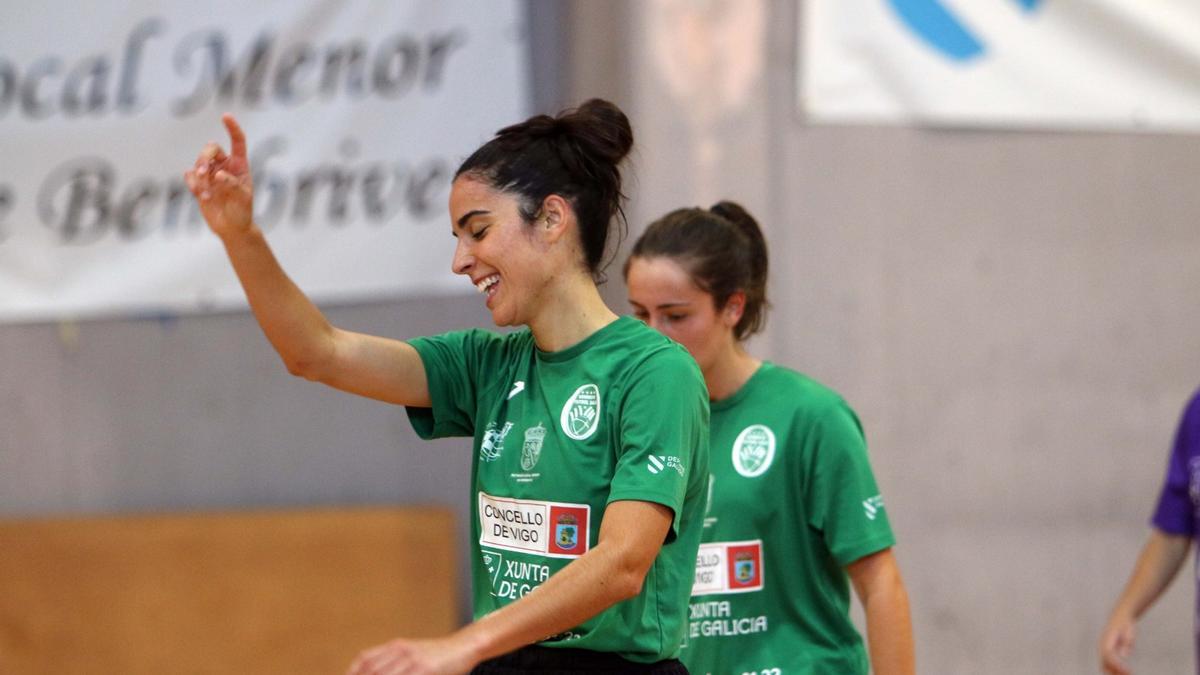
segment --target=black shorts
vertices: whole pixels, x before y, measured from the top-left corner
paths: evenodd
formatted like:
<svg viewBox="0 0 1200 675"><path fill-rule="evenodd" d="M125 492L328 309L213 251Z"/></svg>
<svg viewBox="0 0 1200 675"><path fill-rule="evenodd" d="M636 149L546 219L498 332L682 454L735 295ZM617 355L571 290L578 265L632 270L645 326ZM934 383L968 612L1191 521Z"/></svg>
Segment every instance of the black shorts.
<svg viewBox="0 0 1200 675"><path fill-rule="evenodd" d="M472 671L472 675L516 675L522 673L540 673L544 675L623 675L631 673L645 675L689 675L686 668L677 658L647 664L630 661L612 653L568 648L552 648L530 645L509 654L483 662Z"/></svg>

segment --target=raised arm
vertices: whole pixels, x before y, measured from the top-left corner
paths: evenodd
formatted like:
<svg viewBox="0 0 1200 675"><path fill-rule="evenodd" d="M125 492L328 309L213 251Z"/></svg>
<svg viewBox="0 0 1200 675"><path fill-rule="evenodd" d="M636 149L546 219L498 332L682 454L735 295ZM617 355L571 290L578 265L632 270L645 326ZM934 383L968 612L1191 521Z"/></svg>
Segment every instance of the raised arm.
<svg viewBox="0 0 1200 675"><path fill-rule="evenodd" d="M1144 546L1129 580L1112 612L1100 639L1099 648L1102 671L1109 675L1129 675L1131 671L1128 663L1135 641L1135 623L1171 583L1185 560L1190 544L1190 538L1182 535L1171 535L1155 529Z"/></svg>
<svg viewBox="0 0 1200 675"><path fill-rule="evenodd" d="M665 506L649 502L628 500L612 502L606 509L596 546L552 576L533 592L444 638L431 640L396 640L364 652L350 667L349 675L390 675L394 673L451 674L467 672L481 661L498 656L570 629L620 601L632 598L640 592L646 575L659 552L672 523L673 512Z"/></svg>
<svg viewBox="0 0 1200 675"><path fill-rule="evenodd" d="M222 116L232 142L228 156L217 143L206 144L193 167L184 177L212 231L220 238L262 330L291 373L356 394L393 403L420 406L430 405L426 375L421 360L413 348L404 342L345 331L334 327L283 271L261 231L253 222L253 187L244 134L232 114Z"/></svg>
<svg viewBox="0 0 1200 675"><path fill-rule="evenodd" d="M847 566L847 572L863 607L866 619L868 648L873 672L877 675L913 675L915 668L914 647L908 596L892 551L888 548L855 561Z"/></svg>

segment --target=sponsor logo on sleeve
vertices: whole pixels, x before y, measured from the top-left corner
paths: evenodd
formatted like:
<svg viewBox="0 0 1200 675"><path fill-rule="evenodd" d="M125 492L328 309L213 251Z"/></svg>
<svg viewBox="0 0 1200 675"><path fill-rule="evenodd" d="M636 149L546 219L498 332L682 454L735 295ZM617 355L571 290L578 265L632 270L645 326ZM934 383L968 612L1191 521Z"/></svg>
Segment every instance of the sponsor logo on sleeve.
<svg viewBox="0 0 1200 675"><path fill-rule="evenodd" d="M881 495L875 495L863 501L864 513L869 520L875 520L879 513L884 507L884 502Z"/></svg>
<svg viewBox="0 0 1200 675"><path fill-rule="evenodd" d="M563 406L560 418L561 427L567 436L575 440L585 440L596 431L600 416L600 392L597 385L589 383L581 386L576 390Z"/></svg>
<svg viewBox="0 0 1200 675"><path fill-rule="evenodd" d="M694 582L692 596L760 591L763 587L762 548L761 540L735 542L715 542L702 544L698 551Z"/></svg>
<svg viewBox="0 0 1200 675"><path fill-rule="evenodd" d="M775 453L776 439L772 430L763 424L747 426L736 438L732 450L732 462L735 469L742 476L752 478L762 475L771 465Z"/></svg>
<svg viewBox="0 0 1200 675"><path fill-rule="evenodd" d="M479 491L478 502L481 546L559 558L574 558L586 553L590 546L589 522L590 510L589 505L495 497Z"/></svg>
<svg viewBox="0 0 1200 675"><path fill-rule="evenodd" d="M685 475L685 471L681 460L678 456L656 455L650 455L648 461L647 468L650 473L656 475L665 470L674 470L681 476Z"/></svg>
<svg viewBox="0 0 1200 675"><path fill-rule="evenodd" d="M497 423L493 421L486 425L485 430L480 447L480 460L486 462L491 462L496 460L500 457L503 450L504 439L513 427L513 423L506 421L502 428L497 429Z"/></svg>

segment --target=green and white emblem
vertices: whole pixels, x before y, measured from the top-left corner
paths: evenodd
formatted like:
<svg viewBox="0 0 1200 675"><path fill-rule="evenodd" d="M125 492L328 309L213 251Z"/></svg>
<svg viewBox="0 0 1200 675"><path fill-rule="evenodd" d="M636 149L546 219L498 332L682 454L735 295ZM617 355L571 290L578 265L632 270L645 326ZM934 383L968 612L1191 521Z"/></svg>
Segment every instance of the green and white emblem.
<svg viewBox="0 0 1200 675"><path fill-rule="evenodd" d="M520 463L523 470L527 472L532 470L536 465L539 459L546 431L539 421L537 426L530 428L525 431Z"/></svg>
<svg viewBox="0 0 1200 675"><path fill-rule="evenodd" d="M567 401L562 410L560 417L560 423L564 432L569 437L576 440L583 440L591 436L597 429L600 416L600 391L596 384L585 384L577 389Z"/></svg>
<svg viewBox="0 0 1200 675"><path fill-rule="evenodd" d="M776 444L775 436L771 429L763 425L751 425L743 430L737 437L732 447L732 460L735 470L744 477L751 478L759 476L768 469L774 457Z"/></svg>
<svg viewBox="0 0 1200 675"><path fill-rule="evenodd" d="M487 462L494 461L499 458L503 450L503 443L505 438L514 425L510 422L506 422L502 428L498 429L496 422L489 422L486 427L480 446L480 460Z"/></svg>

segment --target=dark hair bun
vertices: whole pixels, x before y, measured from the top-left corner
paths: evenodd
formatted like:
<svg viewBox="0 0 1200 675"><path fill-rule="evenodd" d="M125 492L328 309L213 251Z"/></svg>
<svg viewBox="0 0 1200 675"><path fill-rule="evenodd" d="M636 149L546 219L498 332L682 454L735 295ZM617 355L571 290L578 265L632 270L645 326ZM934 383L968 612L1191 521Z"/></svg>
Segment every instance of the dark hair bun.
<svg viewBox="0 0 1200 675"><path fill-rule="evenodd" d="M754 238L761 238L761 232L755 219L740 205L733 201L723 200L710 207L711 212L727 219L737 225L740 230Z"/></svg>
<svg viewBox="0 0 1200 675"><path fill-rule="evenodd" d="M723 200L710 207L709 211L724 218L736 226L738 230L746 236L750 246L749 250L751 257L751 269L755 281L765 283L768 273L768 254L765 238L757 221L739 204L733 201Z"/></svg>
<svg viewBox="0 0 1200 675"><path fill-rule="evenodd" d="M602 99L594 98L585 102L575 109L562 112L556 120L564 131L576 139L593 155L615 165L620 163L628 154L633 144L633 133L627 116L614 104Z"/></svg>

